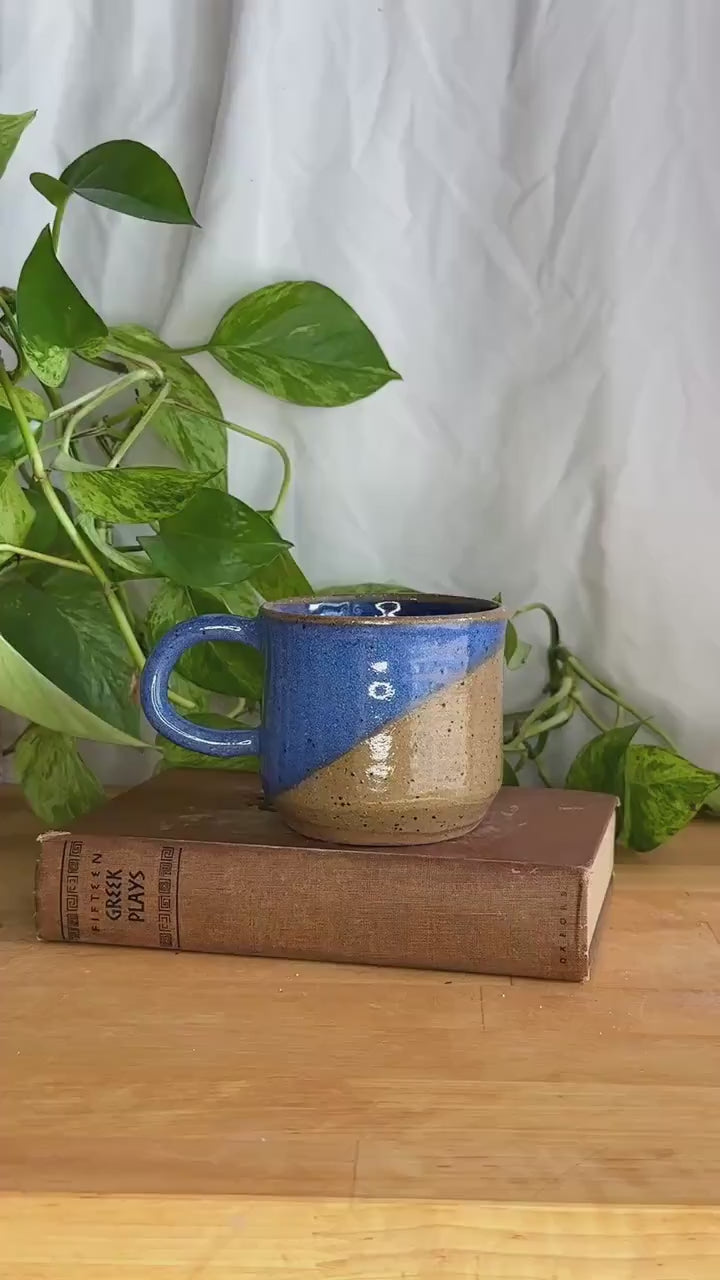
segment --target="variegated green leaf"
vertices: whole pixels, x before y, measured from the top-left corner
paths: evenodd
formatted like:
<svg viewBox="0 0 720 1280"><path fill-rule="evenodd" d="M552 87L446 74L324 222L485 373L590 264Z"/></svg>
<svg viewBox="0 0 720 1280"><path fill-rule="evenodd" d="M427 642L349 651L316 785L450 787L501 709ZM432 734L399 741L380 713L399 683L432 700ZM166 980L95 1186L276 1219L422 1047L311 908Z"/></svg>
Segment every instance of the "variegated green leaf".
<svg viewBox="0 0 720 1280"><path fill-rule="evenodd" d="M147 523L176 515L185 508L191 499L212 477L202 473L187 472L172 468L152 467L118 469L68 474L66 484L69 495L82 511L98 519L113 523Z"/></svg>
<svg viewBox="0 0 720 1280"><path fill-rule="evenodd" d="M0 177L4 174L5 170L26 127L32 122L36 115L36 110L18 114L0 114Z"/></svg>
<svg viewBox="0 0 720 1280"><path fill-rule="evenodd" d="M276 558L288 545L279 535L269 520L233 496L211 489L200 489L180 514L160 522L157 536L138 538L159 576L167 577L181 585L202 589L223 585L231 585L252 577L256 571Z"/></svg>
<svg viewBox="0 0 720 1280"><path fill-rule="evenodd" d="M51 387L60 387L67 374L71 352L94 340L105 336L107 331L103 321L84 298L58 260L53 246L50 228L45 226L21 270L17 293L17 316L23 350L31 369L42 382Z"/></svg>
<svg viewBox="0 0 720 1280"><path fill-rule="evenodd" d="M81 738L109 744L141 747L145 745L142 741L106 722L89 710L42 673L5 638L0 619L0 705L9 712L34 721L54 730Z"/></svg>
<svg viewBox="0 0 720 1280"><path fill-rule="evenodd" d="M68 570L57 570L45 577L40 585L16 579L0 585L0 635L3 641L0 656L0 705L50 729L105 742L141 745L138 740L139 714L135 695L136 673L103 594L94 579Z"/></svg>
<svg viewBox="0 0 720 1280"><path fill-rule="evenodd" d="M264 287L234 303L222 318L208 344L208 350L228 372L275 397L303 405L338 407L366 397L399 376L390 366L375 337L349 304L331 289L312 281L289 282Z"/></svg>
<svg viewBox="0 0 720 1280"><path fill-rule="evenodd" d="M53 827L63 827L74 819L101 804L105 797L102 786L79 754L75 740L66 734L53 731L38 725L31 725L21 736L17 743L14 755L15 768L26 798L34 812Z"/></svg>
<svg viewBox="0 0 720 1280"><path fill-rule="evenodd" d="M25 442L16 419L12 410L0 404L0 458L8 458L16 460L22 459L27 453ZM30 423L33 434L36 434L40 424L38 422Z"/></svg>
<svg viewBox="0 0 720 1280"><path fill-rule="evenodd" d="M519 637L517 630L512 622L507 621L504 648L504 660L509 670L516 670L525 664L533 647Z"/></svg>
<svg viewBox="0 0 720 1280"><path fill-rule="evenodd" d="M65 204L71 193L70 189L58 179L44 172L36 171L30 174L30 183L53 207L60 208Z"/></svg>
<svg viewBox="0 0 720 1280"><path fill-rule="evenodd" d="M326 586L312 594L320 596L349 596L354 597L373 596L387 592L405 595L412 595L421 594L412 588L392 583L384 583L366 582L358 584L347 584Z"/></svg>
<svg viewBox="0 0 720 1280"><path fill-rule="evenodd" d="M569 789L602 792L617 796L619 802L618 831L623 823L622 808L626 791L626 772L632 740L641 727L640 721L624 726L620 726L603 732L594 737L580 749L567 774L565 785Z"/></svg>
<svg viewBox="0 0 720 1280"><path fill-rule="evenodd" d="M271 601L279 599L313 595L313 589L290 551L285 550L269 563L254 571L251 578L252 584L265 600Z"/></svg>
<svg viewBox="0 0 720 1280"><path fill-rule="evenodd" d="M60 180L70 191L95 204L141 219L170 224L196 225L181 185L171 166L151 148L135 140L119 139L99 144L72 161L61 174Z"/></svg>
<svg viewBox="0 0 720 1280"><path fill-rule="evenodd" d="M41 422L47 418L49 410L45 402L40 395L26 388L17 386L14 389L15 395L29 420ZM5 390L0 386L0 407L10 410L9 402Z"/></svg>
<svg viewBox="0 0 720 1280"><path fill-rule="evenodd" d="M631 743L641 726L638 721L602 732L583 745L568 771L565 786L570 789L603 792L617 795L621 800L624 792L626 759Z"/></svg>
<svg viewBox="0 0 720 1280"><path fill-rule="evenodd" d="M51 464L52 469L58 471L66 473L87 473L96 472L103 469L103 463L89 463L59 450L54 457Z"/></svg>
<svg viewBox="0 0 720 1280"><path fill-rule="evenodd" d="M34 512L28 501L25 493L18 482L13 459L0 458L0 544L7 543L21 546L34 520ZM0 564L5 563L14 553L0 550Z"/></svg>
<svg viewBox="0 0 720 1280"><path fill-rule="evenodd" d="M674 752L658 746L636 745L628 749L625 771L625 815L621 839L629 848L639 851L650 851L667 840L686 825L718 787L718 775L695 765Z"/></svg>

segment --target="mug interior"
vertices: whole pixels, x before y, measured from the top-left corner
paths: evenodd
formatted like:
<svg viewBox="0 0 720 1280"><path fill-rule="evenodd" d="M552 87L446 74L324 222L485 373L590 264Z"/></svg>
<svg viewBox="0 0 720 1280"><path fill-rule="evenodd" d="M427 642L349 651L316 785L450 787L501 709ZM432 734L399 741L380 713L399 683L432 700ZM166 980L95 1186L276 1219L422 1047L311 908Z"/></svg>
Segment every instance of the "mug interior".
<svg viewBox="0 0 720 1280"><path fill-rule="evenodd" d="M276 601L263 607L263 613L285 619L298 618L364 618L368 619L461 617L491 613L503 617L502 607L495 601L482 598L432 595L393 595L389 591L386 596L348 597L334 596Z"/></svg>

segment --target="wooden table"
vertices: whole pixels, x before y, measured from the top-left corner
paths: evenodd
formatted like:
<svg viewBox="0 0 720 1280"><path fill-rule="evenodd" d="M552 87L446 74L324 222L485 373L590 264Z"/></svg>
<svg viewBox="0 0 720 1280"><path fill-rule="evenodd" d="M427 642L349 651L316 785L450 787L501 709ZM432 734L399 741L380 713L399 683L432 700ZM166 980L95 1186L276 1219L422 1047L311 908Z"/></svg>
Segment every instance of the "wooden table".
<svg viewBox="0 0 720 1280"><path fill-rule="evenodd" d="M31 919L34 822L8 791L0 794L2 1038L0 1140L0 1276L18 1280L181 1280L381 1280L470 1277L486 1280L719 1280L720 1263L720 826L697 824L659 854L625 859L617 872L615 896L593 979L584 987L499 979L35 943Z"/></svg>

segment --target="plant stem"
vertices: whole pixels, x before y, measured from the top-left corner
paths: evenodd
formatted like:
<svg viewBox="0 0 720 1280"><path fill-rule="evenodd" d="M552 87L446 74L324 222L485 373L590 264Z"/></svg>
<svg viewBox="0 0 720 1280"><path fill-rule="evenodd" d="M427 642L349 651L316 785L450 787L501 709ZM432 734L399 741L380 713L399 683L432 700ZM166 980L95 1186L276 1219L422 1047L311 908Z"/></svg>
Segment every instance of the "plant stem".
<svg viewBox="0 0 720 1280"><path fill-rule="evenodd" d="M58 391L54 388L41 384L43 391L51 406L52 411L50 416L59 412L65 412L62 399Z"/></svg>
<svg viewBox="0 0 720 1280"><path fill-rule="evenodd" d="M171 348L171 349L175 355L185 356L203 353L208 350L208 342L181 348Z"/></svg>
<svg viewBox="0 0 720 1280"><path fill-rule="evenodd" d="M16 366L10 375L13 381L17 381L21 375L22 370L22 354L19 345L18 339L14 331L8 323L4 320L0 319L0 337L5 341L12 351L16 359Z"/></svg>
<svg viewBox="0 0 720 1280"><path fill-rule="evenodd" d="M18 365L15 371L15 377L19 377L24 365L24 361L19 331L16 318L11 306L4 294L0 290L0 307L6 319L8 332L7 337L8 342L14 347Z"/></svg>
<svg viewBox="0 0 720 1280"><path fill-rule="evenodd" d="M14 556L32 559L63 568L87 574L93 574L89 566L49 554L39 552L26 548L7 543L0 543L0 554L8 553Z"/></svg>
<svg viewBox="0 0 720 1280"><path fill-rule="evenodd" d="M56 211L52 225L51 234L53 248L57 254L60 232L68 197L69 199L69 192L64 202L56 207Z"/></svg>
<svg viewBox="0 0 720 1280"><path fill-rule="evenodd" d="M540 611L544 613L548 621L551 635L551 647L558 646L560 639L559 625L555 616L551 609L545 603L536 601L518 609L513 615L513 619L527 613L534 611Z"/></svg>
<svg viewBox="0 0 720 1280"><path fill-rule="evenodd" d="M171 690L168 690L168 699L180 708L191 711L198 711L199 709L198 704Z"/></svg>
<svg viewBox="0 0 720 1280"><path fill-rule="evenodd" d="M579 692L575 691L570 695L578 708L587 719L597 728L602 732L607 732L609 728L594 712Z"/></svg>
<svg viewBox="0 0 720 1280"><path fill-rule="evenodd" d="M68 419L61 438L58 453L65 455L69 455L70 444L77 426L87 414L92 412L95 406L93 401L75 411Z"/></svg>
<svg viewBox="0 0 720 1280"><path fill-rule="evenodd" d="M84 430L79 432L75 432L73 437L74 441L77 441L90 438L96 438L102 435L104 430L102 420L96 423ZM52 441L40 446L41 455L53 449L58 449L58 441Z"/></svg>
<svg viewBox="0 0 720 1280"><path fill-rule="evenodd" d="M135 371L131 373L124 373L117 378L99 388L94 389L65 404L61 404L49 414L48 420L54 420L64 415L75 411L83 406L88 405L92 408L105 402L120 392L127 389L137 383L150 380L146 371Z"/></svg>
<svg viewBox="0 0 720 1280"><path fill-rule="evenodd" d="M531 711L525 720L521 723L512 740L514 742L524 740L534 725L554 707L565 700L571 693L573 686L572 677L566 677L558 690Z"/></svg>
<svg viewBox="0 0 720 1280"><path fill-rule="evenodd" d="M147 380L148 374L141 372L126 375L105 386L96 390L91 398L84 397L84 402L71 416L65 426L59 451L67 455L72 437L77 426L83 418L120 392L127 389L139 381ZM67 412L69 406L65 406L63 412Z"/></svg>
<svg viewBox="0 0 720 1280"><path fill-rule="evenodd" d="M102 428L103 432L109 434L112 428L121 424L127 423L131 417L134 425L141 413L142 412L135 406L111 415L104 415Z"/></svg>
<svg viewBox="0 0 720 1280"><path fill-rule="evenodd" d="M15 315L10 304L2 291L0 291L0 306L8 321L11 329L19 341L19 334Z"/></svg>
<svg viewBox="0 0 720 1280"><path fill-rule="evenodd" d="M112 582L86 542L80 535L49 480L40 451L30 428L26 415L5 367L0 360L0 384L17 421L33 471L35 479L62 527L78 550L82 558L99 583L108 605L115 618L118 628L137 667L140 671L144 665L145 658L131 625L120 603L114 594Z"/></svg>
<svg viewBox="0 0 720 1280"><path fill-rule="evenodd" d="M545 721L541 717L559 700L556 694L552 698L547 700L537 708L518 730L512 740L504 744L504 750L520 750L528 737L538 737L552 729L565 724L572 716L574 708L570 706L563 707ZM563 690L562 697L567 699L567 690Z"/></svg>
<svg viewBox="0 0 720 1280"><path fill-rule="evenodd" d="M539 777L544 786L548 788L552 788L552 782L543 764L539 755L536 757L532 757L532 761L535 766Z"/></svg>
<svg viewBox="0 0 720 1280"><path fill-rule="evenodd" d="M16 317L4 293L0 292L0 306L7 322L6 327L7 331L4 335L9 345L13 348L17 363L11 379L16 382L26 370L26 364L24 356Z"/></svg>
<svg viewBox="0 0 720 1280"><path fill-rule="evenodd" d="M655 724L639 711L625 700L613 689L591 673L572 653L567 653L567 659L568 665L587 685L625 711L639 721L667 745L670 750L677 754L678 749L675 743L661 727Z"/></svg>
<svg viewBox="0 0 720 1280"><path fill-rule="evenodd" d="M559 625L554 613L544 602L536 601L518 610L514 617L533 611L541 611L545 616L548 622L550 631L550 642L547 648L546 657L549 678L548 683L550 689L553 693L560 688L565 674L565 662L561 655L560 634Z"/></svg>
<svg viewBox="0 0 720 1280"><path fill-rule="evenodd" d="M271 518L275 518L279 513L288 491L292 477L292 464L289 456L283 445L275 439L257 432L221 417L213 415L184 402L171 398L167 404L173 406L220 423L235 432L271 448L281 457L283 464L283 478L276 501L271 511Z"/></svg>
<svg viewBox="0 0 720 1280"><path fill-rule="evenodd" d="M572 717L573 711L572 707L565 707L557 712L547 720L537 720L525 734L529 737L537 737L555 728L565 724Z"/></svg>
<svg viewBox="0 0 720 1280"><path fill-rule="evenodd" d="M222 419L230 430L271 448L281 457L283 464L283 477L276 501L271 511L273 519L279 512L287 494L292 477L292 464L289 456L283 445L277 440L230 421Z"/></svg>
<svg viewBox="0 0 720 1280"><path fill-rule="evenodd" d="M277 440L230 421L222 419L229 429L248 438L272 448L280 457L283 463L283 476L280 488L274 505L271 510L271 518L274 519L278 515L286 497L292 478L292 464L289 456L283 445Z"/></svg>
<svg viewBox="0 0 720 1280"><path fill-rule="evenodd" d="M155 378L161 383L165 381L165 374L160 366L149 357L140 355L135 351L124 346L121 342L111 339L106 344L106 349L119 356L128 363L135 364L152 372Z"/></svg>
<svg viewBox="0 0 720 1280"><path fill-rule="evenodd" d="M117 468L121 460L135 443L153 417L168 397L170 390L170 385L168 381L159 391L153 400L115 452L107 465L107 469Z"/></svg>

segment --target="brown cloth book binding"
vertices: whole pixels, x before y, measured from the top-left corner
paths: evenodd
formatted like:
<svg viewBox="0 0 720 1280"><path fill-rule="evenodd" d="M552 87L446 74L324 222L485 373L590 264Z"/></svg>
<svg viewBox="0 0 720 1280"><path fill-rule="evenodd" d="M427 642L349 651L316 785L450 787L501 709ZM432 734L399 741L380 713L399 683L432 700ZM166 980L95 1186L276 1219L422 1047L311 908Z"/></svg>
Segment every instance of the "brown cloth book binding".
<svg viewBox="0 0 720 1280"><path fill-rule="evenodd" d="M199 951L578 980L588 977L591 945L612 876L616 801L605 795L557 790L503 788L483 823L469 836L434 845L386 848L357 848L323 845L292 833L261 799L256 778L230 771L177 770L162 773L78 821L70 831L43 834L36 875L36 919L39 938L49 941L90 942Z"/></svg>

